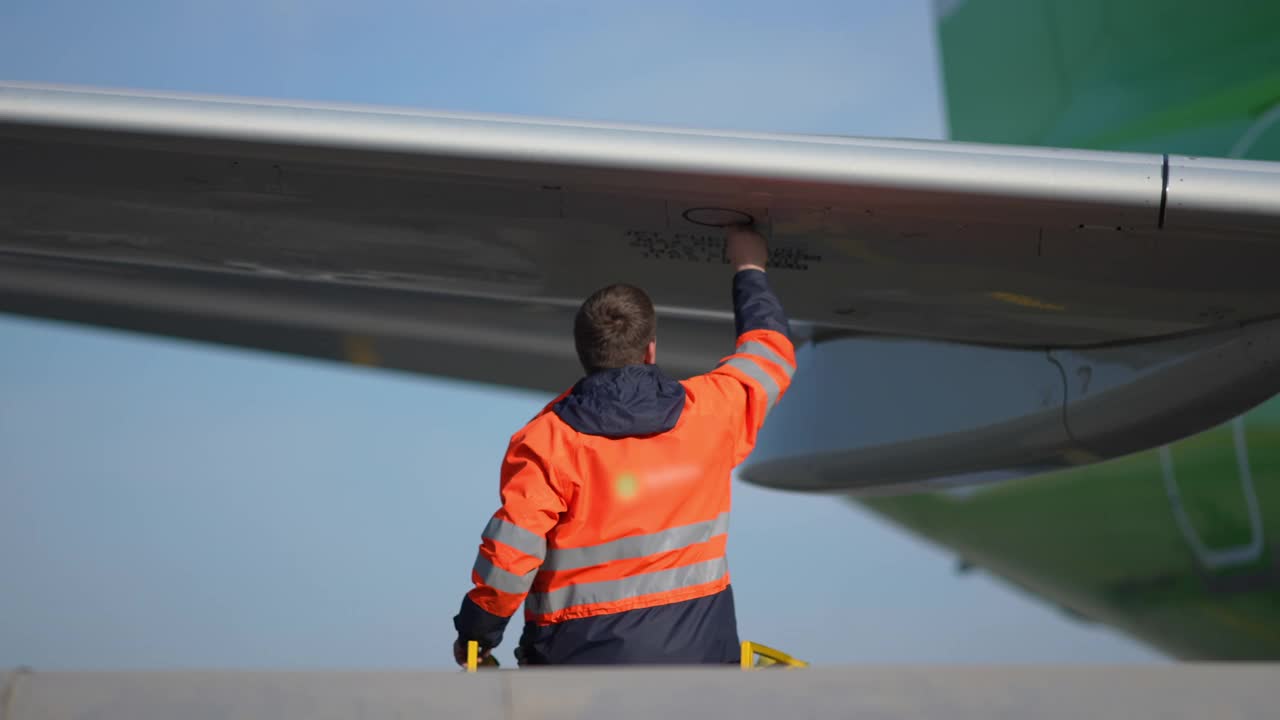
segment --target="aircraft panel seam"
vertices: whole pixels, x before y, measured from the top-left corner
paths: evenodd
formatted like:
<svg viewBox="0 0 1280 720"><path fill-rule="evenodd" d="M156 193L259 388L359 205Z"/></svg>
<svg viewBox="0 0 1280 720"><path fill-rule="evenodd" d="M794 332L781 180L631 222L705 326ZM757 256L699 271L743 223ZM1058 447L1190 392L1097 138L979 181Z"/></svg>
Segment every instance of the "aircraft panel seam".
<svg viewBox="0 0 1280 720"><path fill-rule="evenodd" d="M1158 229L1164 229L1169 187L1170 164L1168 152L1162 155L1162 171L1161 194L1157 224Z"/></svg>
<svg viewBox="0 0 1280 720"><path fill-rule="evenodd" d="M1075 437L1070 428L1068 411L1070 390L1066 371L1062 364L1053 354L1053 350L1046 350L1046 359L1057 368L1062 384L1061 420L1065 434L1073 444L1080 445L1079 440Z"/></svg>

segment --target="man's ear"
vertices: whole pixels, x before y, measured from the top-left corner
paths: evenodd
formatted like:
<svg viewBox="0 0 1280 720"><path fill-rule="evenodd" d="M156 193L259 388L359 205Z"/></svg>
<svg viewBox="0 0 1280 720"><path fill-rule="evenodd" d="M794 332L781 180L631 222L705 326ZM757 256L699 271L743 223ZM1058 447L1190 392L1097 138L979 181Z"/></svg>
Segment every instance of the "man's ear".
<svg viewBox="0 0 1280 720"><path fill-rule="evenodd" d="M650 341L646 347L644 359L645 364L656 365L656 338Z"/></svg>

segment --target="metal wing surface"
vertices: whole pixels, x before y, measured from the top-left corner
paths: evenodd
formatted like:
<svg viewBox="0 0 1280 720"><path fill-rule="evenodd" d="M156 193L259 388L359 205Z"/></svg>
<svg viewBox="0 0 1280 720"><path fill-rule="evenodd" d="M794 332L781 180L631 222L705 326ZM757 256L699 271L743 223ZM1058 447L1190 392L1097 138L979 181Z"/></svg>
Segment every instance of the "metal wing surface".
<svg viewBox="0 0 1280 720"><path fill-rule="evenodd" d="M725 132L4 84L0 86L0 310L551 391L562 389L577 376L569 330L577 302L603 283L628 282L647 288L660 308L662 360L678 376L703 371L729 350L732 336L720 224L750 218L770 237L774 282L803 340L872 335L1016 348L1081 348L1208 331L1266 318L1280 312L1276 235L1280 227L1280 168L1271 163L937 142Z"/></svg>

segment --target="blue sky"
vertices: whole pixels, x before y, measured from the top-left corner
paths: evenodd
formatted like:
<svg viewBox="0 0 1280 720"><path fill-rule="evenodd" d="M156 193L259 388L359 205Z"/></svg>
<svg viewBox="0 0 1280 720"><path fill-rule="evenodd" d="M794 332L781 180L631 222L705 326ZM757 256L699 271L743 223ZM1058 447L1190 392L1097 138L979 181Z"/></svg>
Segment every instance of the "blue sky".
<svg viewBox="0 0 1280 720"><path fill-rule="evenodd" d="M542 395L0 316L0 667L447 667L452 616L466 587L479 531L495 506L498 464L508 436L546 401ZM729 128L938 138L945 134L931 21L927 2L734 2L613 4L575 0L345 3L317 0L93 3L10 0L0 7L0 79L84 84ZM957 578L953 558L833 498L781 494L738 484L730 548L742 633L817 662L1146 661L1158 656L1109 631L1081 626L979 574Z"/></svg>

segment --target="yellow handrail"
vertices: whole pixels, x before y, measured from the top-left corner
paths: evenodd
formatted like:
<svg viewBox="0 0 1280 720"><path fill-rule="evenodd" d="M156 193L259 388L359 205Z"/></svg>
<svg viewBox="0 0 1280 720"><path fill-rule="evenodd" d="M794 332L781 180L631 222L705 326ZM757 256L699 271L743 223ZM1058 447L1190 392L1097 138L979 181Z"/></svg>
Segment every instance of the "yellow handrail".
<svg viewBox="0 0 1280 720"><path fill-rule="evenodd" d="M477 641L468 641L467 648L466 672L475 672L481 667L498 667L500 663L491 655L486 657L481 661L479 658L479 646Z"/></svg>
<svg viewBox="0 0 1280 720"><path fill-rule="evenodd" d="M748 670L780 665L788 669L808 667L808 663L774 648L749 641L743 641L741 645L740 665L743 670ZM756 659L757 655L761 658L757 663Z"/></svg>

